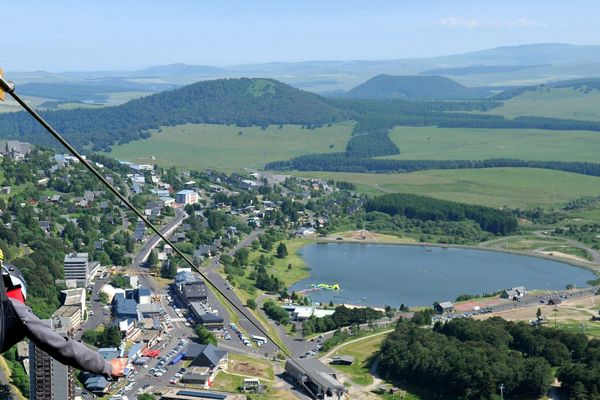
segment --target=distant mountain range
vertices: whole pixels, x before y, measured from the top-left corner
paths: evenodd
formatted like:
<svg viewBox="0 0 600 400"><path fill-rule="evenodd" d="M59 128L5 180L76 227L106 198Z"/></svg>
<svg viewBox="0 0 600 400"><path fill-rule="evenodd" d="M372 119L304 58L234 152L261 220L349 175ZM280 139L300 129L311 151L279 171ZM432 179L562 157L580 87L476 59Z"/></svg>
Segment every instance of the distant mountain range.
<svg viewBox="0 0 600 400"><path fill-rule="evenodd" d="M201 65L174 64L157 66L135 71L73 71L61 73L33 72L10 72L6 75L18 84L33 82L55 83L76 82L80 84L88 84L90 80L101 78L118 78L144 85L157 84L186 85L200 80L239 77L268 77L314 92L347 91L377 75L438 75L448 77L467 87L496 86L519 86L532 85L552 81L600 76L600 46L583 46L566 44L546 43L502 47L461 54L415 59L324 61L285 62L239 65L220 67Z"/></svg>

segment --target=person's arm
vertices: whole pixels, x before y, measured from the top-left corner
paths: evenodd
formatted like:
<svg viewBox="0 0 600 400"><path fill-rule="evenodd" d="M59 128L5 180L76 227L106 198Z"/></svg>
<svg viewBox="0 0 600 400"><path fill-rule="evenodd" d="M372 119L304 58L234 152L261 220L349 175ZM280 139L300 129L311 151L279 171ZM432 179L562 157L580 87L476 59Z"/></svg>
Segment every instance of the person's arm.
<svg viewBox="0 0 600 400"><path fill-rule="evenodd" d="M99 353L90 349L83 344L67 337L64 337L55 332L32 312L30 308L16 300L11 299L11 302L25 329L25 335L41 349L60 362L82 370L108 377L113 377L122 376L126 361L123 359L115 359L110 362L103 359Z"/></svg>

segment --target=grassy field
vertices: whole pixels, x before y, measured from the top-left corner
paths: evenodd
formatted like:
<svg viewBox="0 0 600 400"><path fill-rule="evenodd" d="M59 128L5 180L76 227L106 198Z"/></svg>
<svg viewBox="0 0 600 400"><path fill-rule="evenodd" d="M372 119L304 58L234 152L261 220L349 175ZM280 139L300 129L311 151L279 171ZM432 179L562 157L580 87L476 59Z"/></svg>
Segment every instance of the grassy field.
<svg viewBox="0 0 600 400"><path fill-rule="evenodd" d="M390 132L390 137L400 150L400 154L392 157L388 156L380 158L409 159L433 159L437 160L456 159L474 159L513 158L529 160L582 161L598 162L597 150L600 146L600 136L599 132L577 131L558 131L527 129L477 129L455 128L419 127L396 127Z"/></svg>
<svg viewBox="0 0 600 400"><path fill-rule="evenodd" d="M597 107L600 102L600 91L594 89L588 93L572 88L540 88L534 91L529 91L504 102L503 106L491 110L490 113L502 115L509 118L513 118L519 116L530 116L530 115L572 119L589 120L600 120L600 109Z"/></svg>
<svg viewBox="0 0 600 400"><path fill-rule="evenodd" d="M271 126L264 130L259 127L241 128L233 125L227 126L221 125L191 124L162 128L162 132L154 132L151 138L122 145L115 146L110 156L134 162L155 163L164 166L174 166L196 170L212 168L228 171L263 167L267 162L287 159L306 154L343 151L349 139L353 127L351 123L345 123L309 130L296 125Z"/></svg>
<svg viewBox="0 0 600 400"><path fill-rule="evenodd" d="M340 348L335 355L350 355L355 357L355 362L351 365L335 365L334 368L339 370L350 377L354 383L365 386L373 383L373 378L370 372L370 358L379 351L379 348L386 335L378 335L354 342Z"/></svg>
<svg viewBox="0 0 600 400"><path fill-rule="evenodd" d="M274 257L274 265L268 267L268 273L274 275L283 282L285 287L291 286L292 284L309 276L309 271L304 261L298 253L300 248L314 241L310 239L298 238L291 240L282 240L288 251L288 256L283 259ZM275 256L276 252L275 250L279 242L277 242L272 251L268 252L261 250L250 250L249 260L251 265L257 264L260 256L264 255L267 257ZM241 289L247 288L253 285L254 281L250 280L247 273L244 277L236 277L237 287ZM243 301L255 296L236 290L236 293L240 292ZM288 264L292 264L292 268L288 269ZM259 289L255 294L262 293Z"/></svg>
<svg viewBox="0 0 600 400"><path fill-rule="evenodd" d="M273 365L267 360L257 357L252 357L244 355L231 353L228 360L228 372L251 377L255 377L272 381L275 379Z"/></svg>
<svg viewBox="0 0 600 400"><path fill-rule="evenodd" d="M374 195L395 192L403 192L424 195L454 201L498 207L502 206L528 208L537 207L560 207L570 200L586 196L597 196L600 192L600 178L550 170L521 168L493 168L491 169L435 170L401 174L374 174L307 172L296 172L296 176L313 177L346 181L355 183L359 192Z"/></svg>
<svg viewBox="0 0 600 400"><path fill-rule="evenodd" d="M576 257L590 261L593 261L593 258L590 253L586 250L578 247L570 246L551 246L553 247L548 247L543 250L550 252L556 252L568 254Z"/></svg>

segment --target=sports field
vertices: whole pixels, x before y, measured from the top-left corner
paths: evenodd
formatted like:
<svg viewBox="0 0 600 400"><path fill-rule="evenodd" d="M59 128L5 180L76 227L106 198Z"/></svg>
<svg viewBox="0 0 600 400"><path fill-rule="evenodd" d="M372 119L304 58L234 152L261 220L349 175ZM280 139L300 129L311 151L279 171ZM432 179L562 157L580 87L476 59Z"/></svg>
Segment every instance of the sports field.
<svg viewBox="0 0 600 400"><path fill-rule="evenodd" d="M551 170L524 168L491 168L489 169L439 170L421 171L412 173L386 174L333 173L327 172L294 172L295 176L313 177L346 181L355 183L359 192L375 195L394 192L414 193L443 199L495 207L507 206L513 208L560 207L570 200L588 196L600 196L600 178Z"/></svg>
<svg viewBox="0 0 600 400"><path fill-rule="evenodd" d="M388 156L380 158L411 159L433 159L437 160L458 159L465 159L476 160L498 158L511 158L528 160L561 161L579 161L598 162L600 158L597 153L600 148L600 132L578 131L558 131L531 129L479 129L457 128L417 127L395 127L390 134L390 139L400 148L400 154L396 156Z"/></svg>
<svg viewBox="0 0 600 400"><path fill-rule="evenodd" d="M533 91L528 91L511 99L505 101L503 106L489 111L489 113L502 115L508 118L513 118L519 116L544 116L556 118L560 118L586 120L600 120L600 109L597 104L600 104L600 90L591 90L586 93L582 90L571 88L539 88Z"/></svg>
<svg viewBox="0 0 600 400"><path fill-rule="evenodd" d="M265 129L258 127L243 128L232 125L189 124L162 128L161 132L154 132L149 139L132 142L114 147L111 156L120 159L134 162L155 163L164 166L172 166L198 170L212 168L231 172L235 170L261 168L268 162L287 159L301 155L339 151L343 151L350 137L353 123L342 123L315 129L305 129L297 125L271 126Z"/></svg>

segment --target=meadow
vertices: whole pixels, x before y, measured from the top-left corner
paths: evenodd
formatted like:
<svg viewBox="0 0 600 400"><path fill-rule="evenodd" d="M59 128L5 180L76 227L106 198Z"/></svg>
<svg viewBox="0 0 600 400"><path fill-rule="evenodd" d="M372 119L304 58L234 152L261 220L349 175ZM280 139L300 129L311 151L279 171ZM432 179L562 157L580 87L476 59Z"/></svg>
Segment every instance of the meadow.
<svg viewBox="0 0 600 400"><path fill-rule="evenodd" d="M400 148L400 154L380 158L407 159L432 159L437 160L460 159L476 159L511 158L528 160L559 161L579 161L598 162L599 158L597 150L600 146L600 133L587 131L557 131L533 129L482 129L460 128L440 128L432 127L395 127L390 133L390 139Z"/></svg>
<svg viewBox="0 0 600 400"><path fill-rule="evenodd" d="M396 192L413 193L442 199L496 207L525 208L542 207L547 208L563 206L567 201L587 196L600 196L600 178L551 170L523 168L491 168L488 169L438 170L422 171L410 173L384 174L336 173L324 172L295 172L294 175L298 176L331 179L355 183L359 192L371 195Z"/></svg>
<svg viewBox="0 0 600 400"><path fill-rule="evenodd" d="M555 118L560 118L584 120L600 120L600 109L597 107L600 102L600 90L592 90L587 93L574 88L566 87L568 88L539 88L535 90L526 92L511 99L505 101L503 106L493 109L488 113L502 115L508 118L513 118L519 116L545 116Z"/></svg>
<svg viewBox="0 0 600 400"><path fill-rule="evenodd" d="M116 146L109 155L119 159L142 163L155 163L162 166L172 166L198 170L212 168L230 172L245 169L261 169L267 162L287 159L301 155L339 151L343 151L350 137L353 123L343 123L314 129L305 129L297 125L270 126L265 129L258 127L240 127L232 125L190 124L162 128L159 132L153 132L151 138Z"/></svg>

